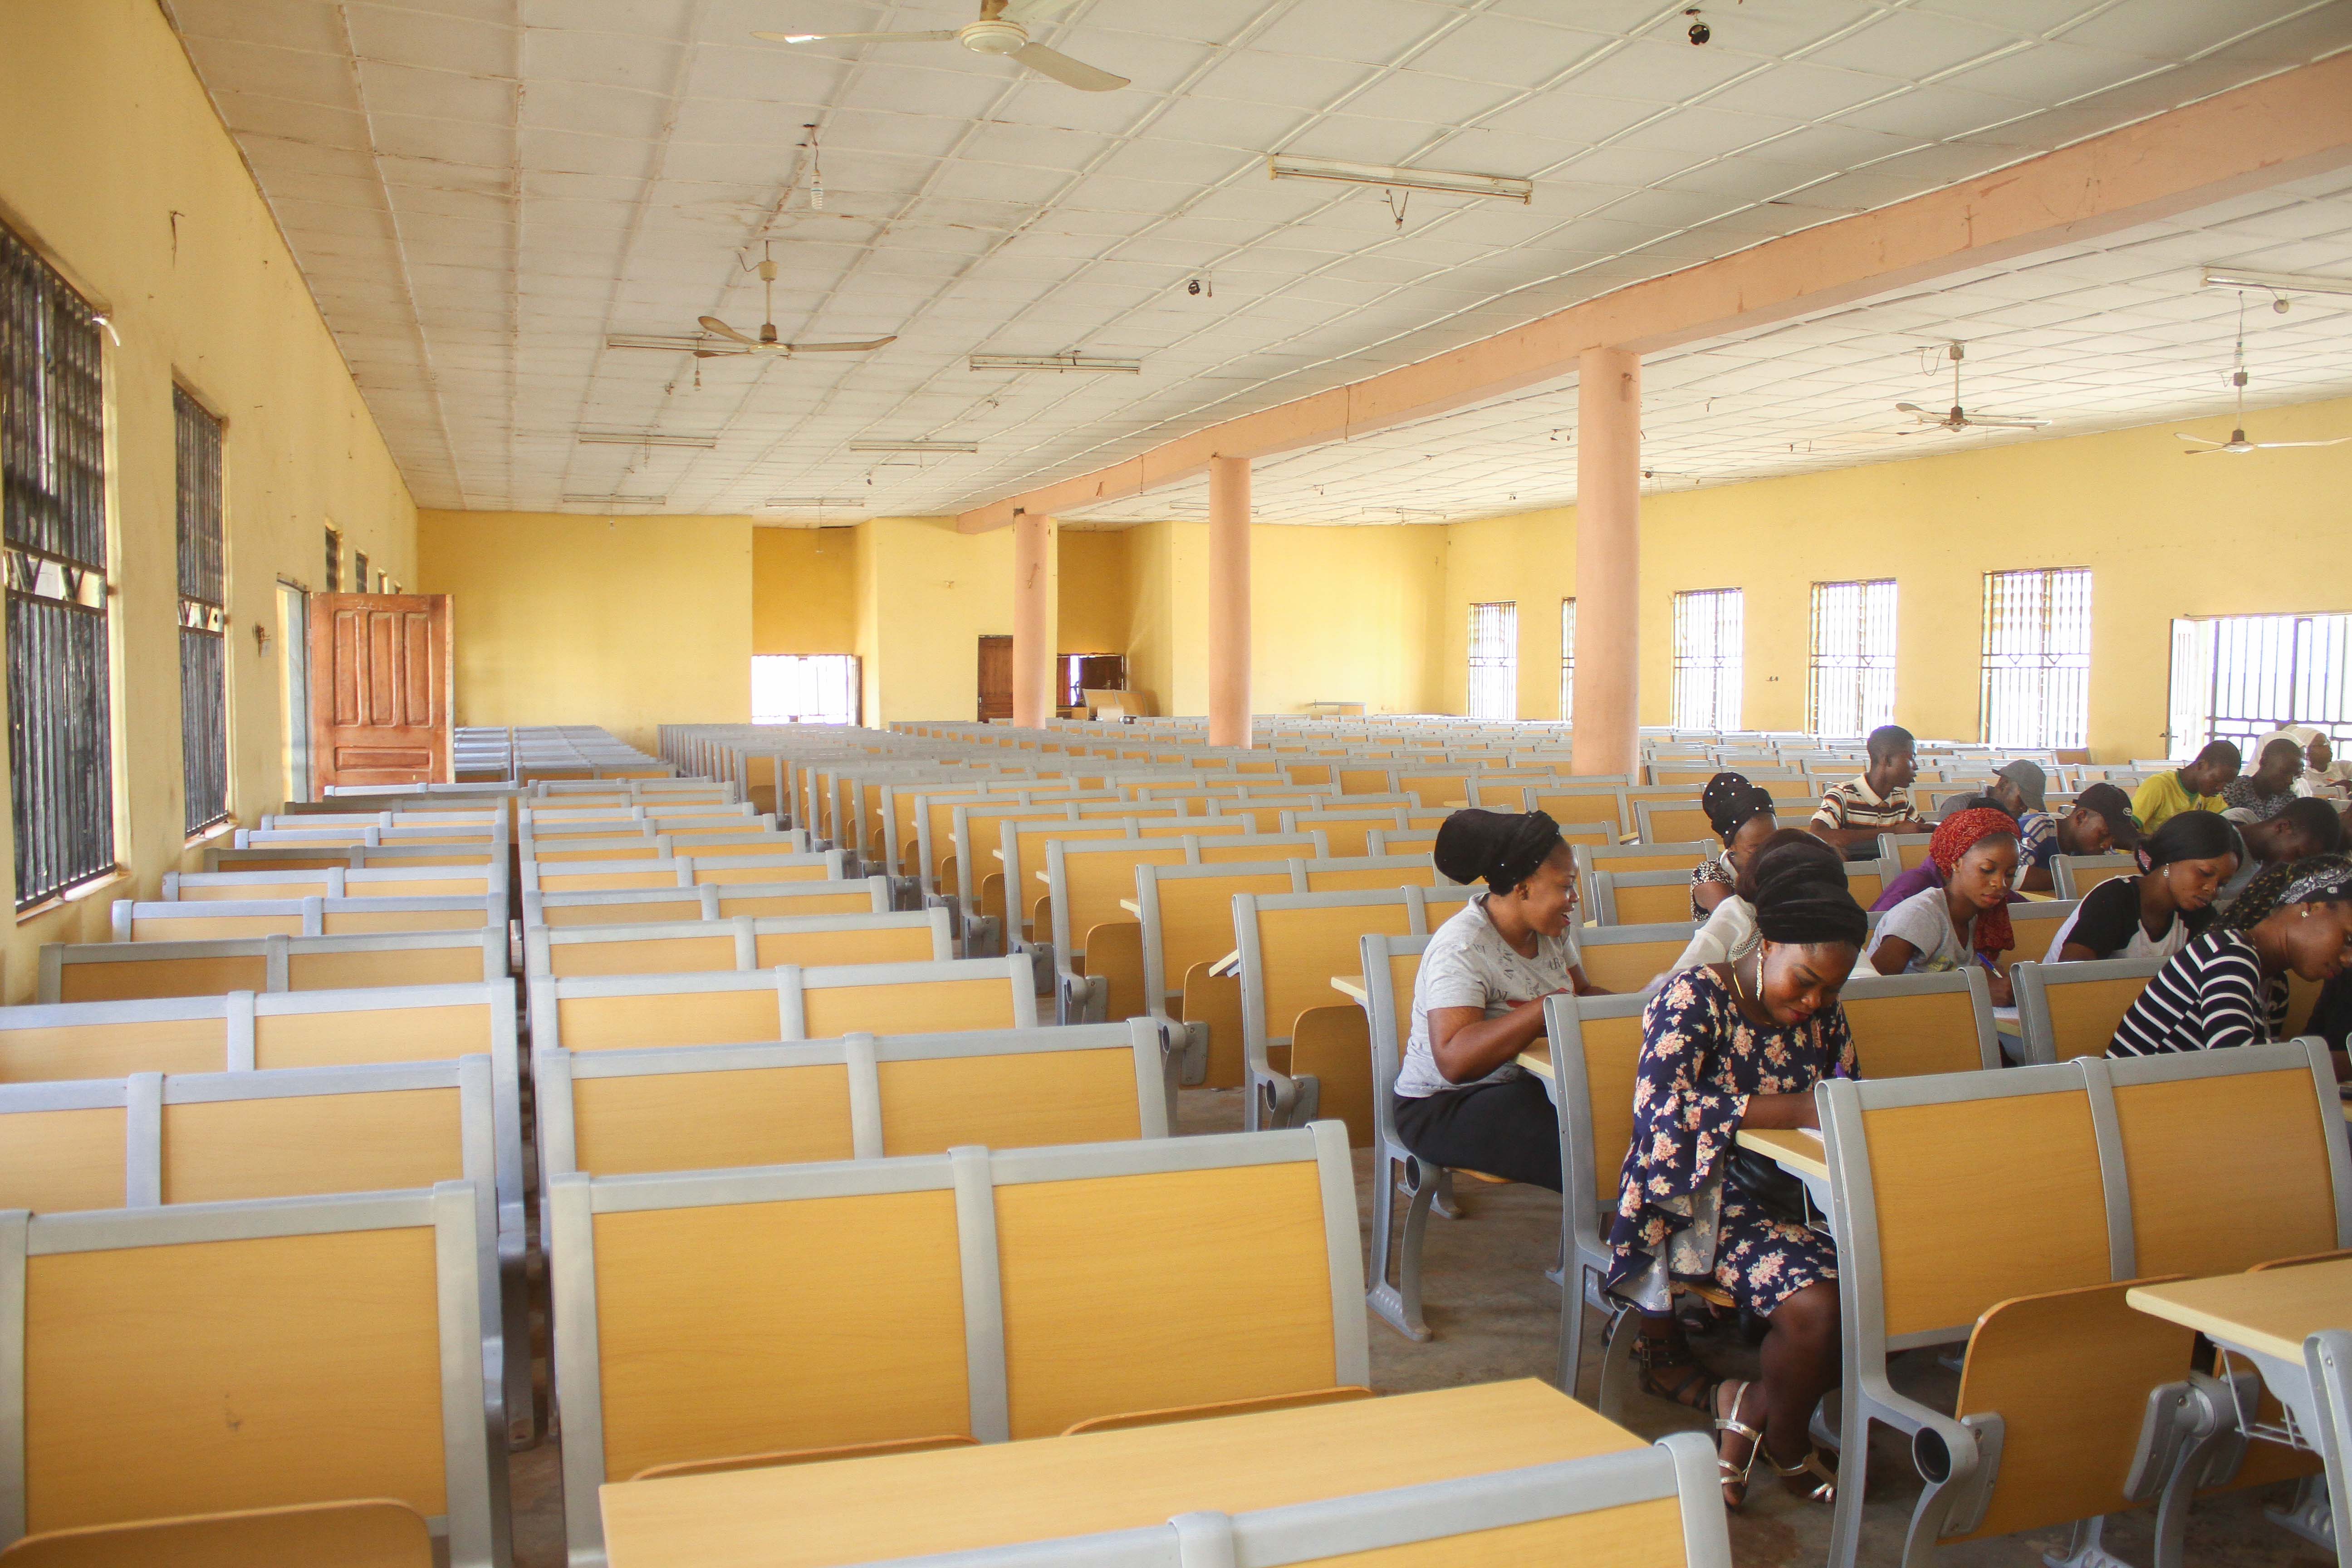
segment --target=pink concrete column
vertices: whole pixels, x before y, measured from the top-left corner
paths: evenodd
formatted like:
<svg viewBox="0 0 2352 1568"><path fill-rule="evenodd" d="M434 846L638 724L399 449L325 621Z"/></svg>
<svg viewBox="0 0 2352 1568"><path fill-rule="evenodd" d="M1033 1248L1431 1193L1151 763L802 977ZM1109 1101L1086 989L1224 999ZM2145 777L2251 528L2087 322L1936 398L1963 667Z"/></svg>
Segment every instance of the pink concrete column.
<svg viewBox="0 0 2352 1568"><path fill-rule="evenodd" d="M1251 656L1250 518L1250 464L1247 458L1213 457L1210 465L1209 575L1209 739L1211 746L1244 748L1251 745L1250 665Z"/></svg>
<svg viewBox="0 0 2352 1568"><path fill-rule="evenodd" d="M1055 697L1055 632L1057 613L1056 527L1053 517L1024 510L1014 518L1014 574L1013 651L1013 723L1018 727L1035 728L1053 717L1057 706Z"/></svg>
<svg viewBox="0 0 2352 1568"><path fill-rule="evenodd" d="M1580 774L1632 774L1637 763L1640 429L1640 358L1634 353L1608 347L1584 350L1580 358L1575 584L1578 600L1573 701L1573 773Z"/></svg>

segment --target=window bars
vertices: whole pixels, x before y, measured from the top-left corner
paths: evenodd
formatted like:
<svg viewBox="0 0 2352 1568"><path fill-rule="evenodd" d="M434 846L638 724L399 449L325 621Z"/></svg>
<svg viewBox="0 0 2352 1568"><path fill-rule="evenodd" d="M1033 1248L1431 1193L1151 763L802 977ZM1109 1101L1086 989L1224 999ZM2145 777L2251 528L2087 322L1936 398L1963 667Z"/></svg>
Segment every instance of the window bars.
<svg viewBox="0 0 2352 1568"><path fill-rule="evenodd" d="M16 904L19 911L115 869L110 714L102 324L92 308L13 233L0 226L0 541L4 541Z"/></svg>
<svg viewBox="0 0 2352 1568"><path fill-rule="evenodd" d="M1509 721L1517 719L1517 656L1516 602L1472 604L1469 610L1467 716L1476 720Z"/></svg>
<svg viewBox="0 0 2352 1568"><path fill-rule="evenodd" d="M1894 720L1896 667L1896 584L1893 579L1812 584L1806 730L1814 736L1859 737Z"/></svg>
<svg viewBox="0 0 2352 1568"><path fill-rule="evenodd" d="M2093 574L2087 569L2033 569L1985 574L1980 740L1994 745L2080 748L2086 743Z"/></svg>
<svg viewBox="0 0 2352 1568"><path fill-rule="evenodd" d="M1740 725L1743 665L1744 603L1742 591L1735 588L1676 593L1674 597L1673 725L1677 729L1737 730Z"/></svg>
<svg viewBox="0 0 2352 1568"><path fill-rule="evenodd" d="M226 573L222 479L222 426L185 390L175 387L177 532L184 829L193 837L229 816L226 617Z"/></svg>

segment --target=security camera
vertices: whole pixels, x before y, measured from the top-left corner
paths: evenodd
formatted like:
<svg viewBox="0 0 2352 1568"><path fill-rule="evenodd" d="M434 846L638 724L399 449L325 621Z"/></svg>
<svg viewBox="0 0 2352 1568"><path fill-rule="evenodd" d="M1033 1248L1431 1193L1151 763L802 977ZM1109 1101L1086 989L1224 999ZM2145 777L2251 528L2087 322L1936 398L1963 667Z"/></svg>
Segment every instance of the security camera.
<svg viewBox="0 0 2352 1568"><path fill-rule="evenodd" d="M1711 36L1711 28L1702 21L1693 22L1688 30L1688 39L1693 46L1703 46L1709 42Z"/></svg>

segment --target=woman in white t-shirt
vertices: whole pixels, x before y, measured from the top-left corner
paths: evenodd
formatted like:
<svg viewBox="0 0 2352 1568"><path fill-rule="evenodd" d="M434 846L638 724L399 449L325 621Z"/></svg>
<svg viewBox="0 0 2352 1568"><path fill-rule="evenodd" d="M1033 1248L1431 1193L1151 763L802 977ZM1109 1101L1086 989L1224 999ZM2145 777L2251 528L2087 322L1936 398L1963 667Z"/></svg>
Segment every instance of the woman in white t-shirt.
<svg viewBox="0 0 2352 1568"><path fill-rule="evenodd" d="M1394 1090L1398 1134L1415 1154L1440 1167L1470 1169L1559 1191L1561 1185L1557 1116L1542 1086L1517 1066L1514 1058L1544 1034L1543 998L1555 993L1596 994L1582 974L1571 931L1578 900L1573 858L1553 819L1540 811L1522 816L1471 809L1454 812L1440 828L1433 853L1437 868L1457 883L1484 879L1488 887L1433 932L1423 956L1414 988L1409 1036Z"/></svg>
<svg viewBox="0 0 2352 1568"><path fill-rule="evenodd" d="M1991 965L2014 944L2006 906L2017 874L2019 853L2016 822L2004 812L1987 806L1956 812L1938 827L1930 842L1929 855L1942 878L1944 885L1923 889L1883 914L1864 956L1874 971L1883 974L1947 972L1959 969L1983 952ZM1990 980L1995 1005L2010 1005L2012 1000L2009 979L1996 968Z"/></svg>

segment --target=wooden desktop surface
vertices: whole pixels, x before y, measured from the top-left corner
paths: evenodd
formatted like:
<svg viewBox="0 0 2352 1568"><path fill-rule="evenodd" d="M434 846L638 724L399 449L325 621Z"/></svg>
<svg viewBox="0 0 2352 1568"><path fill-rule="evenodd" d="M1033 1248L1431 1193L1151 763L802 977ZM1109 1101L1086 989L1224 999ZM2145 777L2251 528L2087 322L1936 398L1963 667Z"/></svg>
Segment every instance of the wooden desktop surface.
<svg viewBox="0 0 2352 1568"><path fill-rule="evenodd" d="M1333 976L1329 982L1334 989L1360 1005L1368 1001L1368 989L1361 975Z"/></svg>
<svg viewBox="0 0 2352 1568"><path fill-rule="evenodd" d="M1547 1037L1538 1039L1519 1054L1516 1059L1519 1066L1530 1073L1549 1082L1553 1081L1554 1074L1549 1043Z"/></svg>
<svg viewBox="0 0 2352 1568"><path fill-rule="evenodd" d="M1792 1172L1826 1183L1830 1179L1823 1139L1810 1131L1791 1129L1741 1131L1737 1134L1738 1144L1760 1153Z"/></svg>
<svg viewBox="0 0 2352 1568"><path fill-rule="evenodd" d="M2202 1332L2218 1342L2302 1364L2304 1342L2312 1332L2330 1329L2352 1329L2352 1258L2134 1288L2126 1296L2131 1307Z"/></svg>
<svg viewBox="0 0 2352 1568"><path fill-rule="evenodd" d="M1643 1440L1532 1378L1339 1404L1060 1437L604 1486L600 1496L611 1568L819 1568L1155 1525L1190 1510L1245 1511L1639 1448Z"/></svg>

